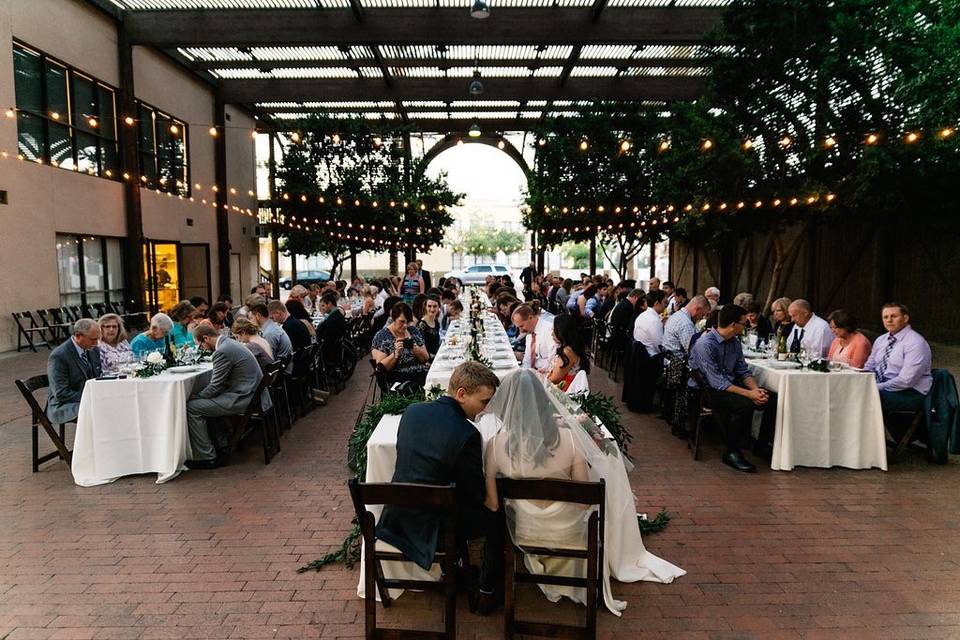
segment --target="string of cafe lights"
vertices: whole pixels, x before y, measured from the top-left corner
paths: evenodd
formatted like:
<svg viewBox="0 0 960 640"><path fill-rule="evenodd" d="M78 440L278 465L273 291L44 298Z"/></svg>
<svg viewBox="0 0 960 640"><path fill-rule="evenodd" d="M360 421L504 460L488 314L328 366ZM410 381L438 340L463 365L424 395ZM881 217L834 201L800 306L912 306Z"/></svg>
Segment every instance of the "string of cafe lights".
<svg viewBox="0 0 960 640"><path fill-rule="evenodd" d="M920 128L911 128L890 136L880 129L864 133L858 140L864 146L879 146L886 140L892 138L908 145L916 144L926 137L944 141L953 138L957 132L957 126L945 126L936 129L924 131ZM829 134L818 141L818 146L828 150L836 150L841 144L841 135ZM743 151L748 153L757 147L759 136L743 138L738 147ZM780 148L785 150L794 146L797 140L796 136L784 134L778 137L777 143ZM709 137L699 140L698 149L702 152L712 152L717 146L715 140ZM626 154L634 148L634 142L629 139L621 139L616 146L617 153ZM668 137L662 137L657 144L657 152L666 153L673 149L673 141ZM590 151L591 145L588 137L581 137L577 148L582 152ZM538 147L545 147L550 142L547 137L539 136L535 142Z"/></svg>
<svg viewBox="0 0 960 640"><path fill-rule="evenodd" d="M601 214L608 213L629 215L634 219L603 224L540 228L539 233L564 235L570 233L611 231L662 226L680 222L681 217L695 213L707 214L712 211L720 213L733 213L744 210L774 209L835 203L837 196L832 193L810 194L805 196L777 197L766 199L728 201L703 201L695 204L691 202L679 207L672 204L664 205L634 206L629 209L621 206L610 208L605 205L569 207L544 206L544 213L549 214L555 210L563 214L573 211L577 213L595 212ZM527 208L528 213L532 210Z"/></svg>

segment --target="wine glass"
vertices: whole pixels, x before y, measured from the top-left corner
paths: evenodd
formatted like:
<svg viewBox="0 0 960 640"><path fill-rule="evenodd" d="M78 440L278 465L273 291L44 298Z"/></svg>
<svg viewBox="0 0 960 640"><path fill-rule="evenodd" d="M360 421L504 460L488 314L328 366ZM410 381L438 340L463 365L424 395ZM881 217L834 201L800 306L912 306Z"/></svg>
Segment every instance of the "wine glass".
<svg viewBox="0 0 960 640"><path fill-rule="evenodd" d="M801 349L798 355L798 360L801 366L801 369L806 368L812 361L812 355L810 351L806 349Z"/></svg>

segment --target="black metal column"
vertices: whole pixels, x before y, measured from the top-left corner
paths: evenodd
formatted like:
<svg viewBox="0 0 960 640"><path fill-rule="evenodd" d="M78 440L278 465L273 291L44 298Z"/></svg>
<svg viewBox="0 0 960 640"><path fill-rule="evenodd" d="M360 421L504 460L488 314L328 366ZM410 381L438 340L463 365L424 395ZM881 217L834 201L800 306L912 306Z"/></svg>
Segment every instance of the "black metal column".
<svg viewBox="0 0 960 640"><path fill-rule="evenodd" d="M215 138L215 183L217 187L216 198L216 216L219 294L230 293L230 254L227 167L225 104L223 97L222 89L218 88L215 99L214 108L214 123L218 130L223 133Z"/></svg>
<svg viewBox="0 0 960 640"><path fill-rule="evenodd" d="M121 169L125 175L123 188L126 229L124 257L125 287L126 297L141 306L145 301L144 237L143 233L139 162L137 146L137 125L126 125L126 117L137 119L137 112L135 96L132 47L122 25L118 31L119 85L118 100L120 118L118 123Z"/></svg>

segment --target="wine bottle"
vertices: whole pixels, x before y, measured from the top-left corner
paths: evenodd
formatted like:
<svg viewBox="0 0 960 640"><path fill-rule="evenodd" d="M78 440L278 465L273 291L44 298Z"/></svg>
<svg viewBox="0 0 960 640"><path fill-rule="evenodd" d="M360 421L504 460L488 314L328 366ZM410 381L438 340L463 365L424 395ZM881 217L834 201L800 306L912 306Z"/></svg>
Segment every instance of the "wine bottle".
<svg viewBox="0 0 960 640"><path fill-rule="evenodd" d="M788 351L787 346L787 338L786 333L780 326L778 330L777 355L778 359L782 360L786 358L786 355Z"/></svg>
<svg viewBox="0 0 960 640"><path fill-rule="evenodd" d="M169 336L165 336L165 343L164 358L167 366L176 366L176 360L172 342Z"/></svg>

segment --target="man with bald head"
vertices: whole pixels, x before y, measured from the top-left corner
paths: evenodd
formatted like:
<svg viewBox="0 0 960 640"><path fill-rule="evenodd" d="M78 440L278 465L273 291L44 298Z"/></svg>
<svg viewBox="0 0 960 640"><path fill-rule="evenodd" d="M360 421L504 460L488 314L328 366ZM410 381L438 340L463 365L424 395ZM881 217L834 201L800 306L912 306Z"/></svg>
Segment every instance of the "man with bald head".
<svg viewBox="0 0 960 640"><path fill-rule="evenodd" d="M690 341L696 330L695 325L708 315L711 309L709 301L702 295L697 295L678 311L670 316L666 324L662 343L664 351L671 354L689 354Z"/></svg>
<svg viewBox="0 0 960 640"><path fill-rule="evenodd" d="M659 291L661 283L660 279L656 277L652 277L648 282L648 292Z"/></svg>
<svg viewBox="0 0 960 640"><path fill-rule="evenodd" d="M788 348L791 353L799 353L802 349L814 355L815 358L821 359L826 357L834 337L827 322L813 313L810 303L804 299L796 299L789 305L788 312L794 325L793 329L787 340Z"/></svg>

